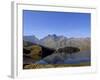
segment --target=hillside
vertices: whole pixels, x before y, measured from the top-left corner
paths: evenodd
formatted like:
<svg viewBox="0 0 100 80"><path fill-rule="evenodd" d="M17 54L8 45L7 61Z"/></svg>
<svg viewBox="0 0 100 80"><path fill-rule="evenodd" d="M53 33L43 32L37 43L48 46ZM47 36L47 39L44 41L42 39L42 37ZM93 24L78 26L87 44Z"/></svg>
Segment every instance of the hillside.
<svg viewBox="0 0 100 80"><path fill-rule="evenodd" d="M58 36L54 34L52 35L48 35L41 39L40 40L34 36L24 36L23 40L24 38L24 41L26 41L39 44L40 45L42 45L49 48L54 48L55 49L59 48L66 47L70 46L77 47L81 50L90 50L91 42L89 37L81 38L83 37L77 38L72 37L74 38L68 38L64 36Z"/></svg>
<svg viewBox="0 0 100 80"><path fill-rule="evenodd" d="M58 36L54 34L52 35L48 35L45 37L39 40L39 39L34 36L29 36L25 37L24 35L23 42L23 68L26 69L45 68L58 67L60 67L81 66L90 66L91 64L91 42L89 37L81 38L83 37L79 38L68 38L64 36Z"/></svg>

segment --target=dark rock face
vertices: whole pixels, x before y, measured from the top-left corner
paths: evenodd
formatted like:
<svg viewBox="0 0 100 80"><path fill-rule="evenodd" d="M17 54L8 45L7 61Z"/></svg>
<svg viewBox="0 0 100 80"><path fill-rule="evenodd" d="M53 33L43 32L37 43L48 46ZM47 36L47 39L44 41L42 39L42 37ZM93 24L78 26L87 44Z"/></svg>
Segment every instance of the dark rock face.
<svg viewBox="0 0 100 80"><path fill-rule="evenodd" d="M24 48L23 49L23 53L27 54L31 53L29 52L31 51Z"/></svg>
<svg viewBox="0 0 100 80"><path fill-rule="evenodd" d="M57 51L57 52L62 53L64 52L70 54L75 53L80 51L80 49L76 47L65 47L63 48L59 48Z"/></svg>
<svg viewBox="0 0 100 80"><path fill-rule="evenodd" d="M27 64L35 63L35 62L40 60L47 56L48 56L54 53L55 51L56 50L46 47L36 44L32 44L31 46L23 47L23 61L24 65Z"/></svg>
<svg viewBox="0 0 100 80"><path fill-rule="evenodd" d="M52 49L46 47L42 47L42 58L43 58L50 55L54 53L55 51L56 50Z"/></svg>
<svg viewBox="0 0 100 80"><path fill-rule="evenodd" d="M23 45L23 52L26 56L26 54L30 54L32 52L32 48L31 50L32 46L35 46L35 45L39 47L34 48L36 47L33 47L34 50L33 51L36 49L38 52L39 48L43 49L41 50L42 56L41 54L42 58L43 58L47 56L53 54L51 53L55 52L55 49L49 48L38 44L29 42L27 41L22 41L24 42Z"/></svg>

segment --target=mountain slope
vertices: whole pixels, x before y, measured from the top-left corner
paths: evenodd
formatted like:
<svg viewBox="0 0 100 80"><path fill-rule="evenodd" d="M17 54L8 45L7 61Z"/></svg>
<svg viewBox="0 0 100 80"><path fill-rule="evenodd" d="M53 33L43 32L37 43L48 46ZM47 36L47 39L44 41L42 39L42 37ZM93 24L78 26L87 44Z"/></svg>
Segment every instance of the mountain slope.
<svg viewBox="0 0 100 80"><path fill-rule="evenodd" d="M90 38L86 37L87 38L69 38L62 36L53 35L49 35L47 36L42 39L41 40L42 45L52 48L58 49L56 48L58 48L71 46L80 48L80 50L90 50L90 45L91 41L90 43Z"/></svg>
<svg viewBox="0 0 100 80"><path fill-rule="evenodd" d="M23 40L26 41L34 43L39 43L39 40L36 36L32 35L34 36L23 36Z"/></svg>

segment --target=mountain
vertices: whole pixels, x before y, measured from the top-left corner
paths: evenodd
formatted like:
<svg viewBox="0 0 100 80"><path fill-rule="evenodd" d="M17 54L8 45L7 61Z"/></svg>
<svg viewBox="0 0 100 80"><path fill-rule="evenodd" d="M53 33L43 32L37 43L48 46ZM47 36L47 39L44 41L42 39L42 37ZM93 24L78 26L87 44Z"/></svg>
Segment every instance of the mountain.
<svg viewBox="0 0 100 80"><path fill-rule="evenodd" d="M55 34L51 35L50 34L41 39L40 40L33 35L34 36L25 36L23 37L24 41L32 42L29 44L34 43L50 48L52 48L56 49L66 47L70 47L70 46L79 48L81 50L90 50L91 42L90 38L88 37L82 38L84 37L76 38L72 37L74 38L68 38L64 36L59 36Z"/></svg>
<svg viewBox="0 0 100 80"><path fill-rule="evenodd" d="M39 39L35 36L34 35L30 36L23 36L23 40L26 41L34 43L39 43Z"/></svg>
<svg viewBox="0 0 100 80"><path fill-rule="evenodd" d="M32 42L24 41L23 39L23 46L25 47L33 45L33 43Z"/></svg>
<svg viewBox="0 0 100 80"><path fill-rule="evenodd" d="M38 44L29 42L27 41L22 41L24 42L23 45L23 62L24 66L27 64L35 63L34 62L39 60L49 55L50 55L55 52L55 49L49 48Z"/></svg>
<svg viewBox="0 0 100 80"><path fill-rule="evenodd" d="M42 54L42 56L41 54L42 58L52 54L54 51L55 53L55 49L46 47L42 45L34 43L33 43L26 41L22 41L24 42L23 45L23 52L26 53L26 54L31 52L32 50L34 54L35 53L38 52L41 47L42 51L41 50ZM35 51L37 52L34 52ZM39 53L40 53L40 52L39 51Z"/></svg>
<svg viewBox="0 0 100 80"><path fill-rule="evenodd" d="M39 40L39 39L34 36L24 36L23 39L23 68L25 69L28 64L31 65L34 63L39 64L63 64L64 67L64 64L71 66L73 66L74 63L76 65L74 66L79 66L83 65L86 66L90 66L91 54L91 49L90 51L91 47L90 48L91 44L91 38L88 37L84 38L83 37L79 38L68 38L64 36L59 36L54 34L52 35L48 35L45 37ZM51 66L55 67L54 65ZM61 66L59 65L58 65L59 67ZM37 66L32 66L35 67ZM30 69L29 67L28 69Z"/></svg>
<svg viewBox="0 0 100 80"><path fill-rule="evenodd" d="M64 45L67 39L66 37L62 36L58 36L54 34L53 35L49 35L40 40L42 45L52 48L56 48L65 47Z"/></svg>
<svg viewBox="0 0 100 80"><path fill-rule="evenodd" d="M62 36L58 36L54 34L53 35L49 35L40 40L42 45L43 45L50 48L55 48L55 49L59 48L66 47L70 46L77 47L81 50L90 50L90 42L91 44L90 39L89 37L83 38L69 38Z"/></svg>
<svg viewBox="0 0 100 80"><path fill-rule="evenodd" d="M91 41L89 37L85 37L87 38L74 38L70 39L70 44L71 46L80 48L80 50L90 50L91 46Z"/></svg>

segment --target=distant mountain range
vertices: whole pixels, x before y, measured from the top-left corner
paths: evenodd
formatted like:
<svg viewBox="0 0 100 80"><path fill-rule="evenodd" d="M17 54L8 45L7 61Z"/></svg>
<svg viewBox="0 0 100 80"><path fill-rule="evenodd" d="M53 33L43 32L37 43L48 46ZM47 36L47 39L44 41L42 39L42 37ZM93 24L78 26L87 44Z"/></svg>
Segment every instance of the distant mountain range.
<svg viewBox="0 0 100 80"><path fill-rule="evenodd" d="M69 46L77 47L81 49L79 50L90 50L90 45L91 41L89 37L84 38L80 37L82 38L68 38L64 36L58 36L54 34L52 35L48 35L45 37L39 40L38 38L33 35L34 36L25 36L24 35L23 40L26 41L34 43L40 44L47 47L56 49L59 48Z"/></svg>
<svg viewBox="0 0 100 80"><path fill-rule="evenodd" d="M23 40L26 41L34 43L39 43L39 39L35 36L33 35L31 36L25 36L24 35Z"/></svg>

